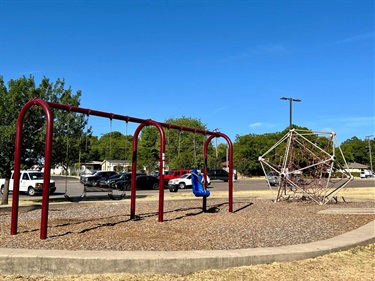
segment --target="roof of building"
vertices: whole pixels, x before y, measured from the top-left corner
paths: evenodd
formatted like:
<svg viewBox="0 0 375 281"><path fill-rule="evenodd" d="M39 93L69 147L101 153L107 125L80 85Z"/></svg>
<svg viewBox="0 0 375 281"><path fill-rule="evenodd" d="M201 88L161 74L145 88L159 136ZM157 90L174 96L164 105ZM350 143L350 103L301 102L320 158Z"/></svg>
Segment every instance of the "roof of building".
<svg viewBox="0 0 375 281"><path fill-rule="evenodd" d="M368 165L364 165L359 163L355 163L355 162L353 163L348 163L348 168L353 169L366 169L370 167Z"/></svg>
<svg viewBox="0 0 375 281"><path fill-rule="evenodd" d="M125 164L130 164L130 161L128 160L107 160L109 159L105 160L102 162L100 163L109 162L107 163L118 164L122 164L127 163Z"/></svg>

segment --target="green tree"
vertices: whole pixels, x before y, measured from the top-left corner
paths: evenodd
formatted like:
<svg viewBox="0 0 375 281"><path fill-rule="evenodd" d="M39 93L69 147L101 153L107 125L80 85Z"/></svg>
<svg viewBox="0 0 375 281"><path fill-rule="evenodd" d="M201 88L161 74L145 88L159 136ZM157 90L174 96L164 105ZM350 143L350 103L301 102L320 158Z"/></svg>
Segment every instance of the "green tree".
<svg viewBox="0 0 375 281"><path fill-rule="evenodd" d="M160 159L159 155L160 145L160 137L157 129L153 126L147 126L142 129L139 139L138 143L137 162L137 169L142 171L145 166L147 170L150 171L157 169Z"/></svg>
<svg viewBox="0 0 375 281"><path fill-rule="evenodd" d="M83 157L82 162L95 161L95 160L104 159L104 157L101 157L100 149L99 148L99 138L96 136L90 136L87 141L87 147L85 147L86 154L84 158Z"/></svg>
<svg viewBox="0 0 375 281"><path fill-rule="evenodd" d="M203 169L204 165L203 150L206 137L202 134L171 129L167 129L166 136L167 140L166 151L166 164L171 169L175 168L188 169L195 167L199 169ZM207 126L199 119L184 116L180 118L170 118L165 121L165 123L203 130L207 130Z"/></svg>
<svg viewBox="0 0 375 281"><path fill-rule="evenodd" d="M81 154L85 158L86 146L86 137L89 137L92 133L90 128L86 128L88 119L85 115L72 112L68 112L57 109L53 109L54 122L53 141L52 160L51 164L54 166L61 165L64 169L66 171L80 160ZM58 79L55 83L51 83L48 79L44 78L42 81L40 88L44 94L42 98L45 100L79 107L80 103L81 92L78 90L74 95L70 86L65 90L65 81ZM62 150L65 146L66 150ZM65 151L65 153L61 153L61 151Z"/></svg>
<svg viewBox="0 0 375 281"><path fill-rule="evenodd" d="M110 154L111 159L122 160L131 160L132 141L132 137L130 136L126 136L121 133L117 131L116 132L112 132L112 135L110 132L110 140L112 148L111 149L111 156Z"/></svg>
<svg viewBox="0 0 375 281"><path fill-rule="evenodd" d="M268 150L276 142L272 141L277 137L270 134L264 135L249 134L242 136L237 135L236 140L234 144L234 165L238 171L240 173L248 176L260 174L261 170L261 166L258 160L258 157Z"/></svg>
<svg viewBox="0 0 375 281"><path fill-rule="evenodd" d="M33 75L28 78L24 76L18 79L9 81L6 88L3 78L0 75L0 113L2 117L0 120L0 146L1 152L0 171L2 175L6 179L5 192L1 204L8 204L8 188L9 180L14 164L14 157L16 124L19 113L24 105L32 98L40 98L44 100L67 104L79 107L81 92L72 93L71 87L65 88L65 81L58 79L55 83L51 83L48 78L43 78L39 86L36 87ZM60 110L53 110L54 123L53 134L53 148L51 162L51 167L62 165L66 170L68 165L78 161L80 151L83 144L81 136L86 125L87 119L80 114L70 113L68 114ZM43 167L45 142L45 122L46 120L44 112L40 107L35 106L28 110L24 120L22 133L23 135L21 147L21 168L29 168L35 165ZM69 153L61 153L61 151L66 151L69 147Z"/></svg>
<svg viewBox="0 0 375 281"><path fill-rule="evenodd" d="M132 148L132 139L133 139L131 135L124 135L117 131L112 132L104 134L97 141L93 142L93 146L90 151L92 151L90 155L92 160L123 160L127 162L131 162ZM123 169L125 167L119 167Z"/></svg>
<svg viewBox="0 0 375 281"><path fill-rule="evenodd" d="M166 140L165 162L165 166L170 169L176 168L185 169L189 169L193 167L203 168L204 164L203 155L203 149L205 138L205 136L198 133L188 132L181 130L164 128ZM149 126L142 129L139 142L138 160L139 166L146 166L149 171L157 169L160 162L159 156L160 140L159 134L154 126ZM180 118L171 118L166 120L165 123L203 130L207 129L200 119L197 119L189 117L182 117ZM209 147L210 151L212 152L212 146Z"/></svg>
<svg viewBox="0 0 375 281"><path fill-rule="evenodd" d="M352 137L352 138L345 141L340 145L342 151L348 163L349 162L353 162L360 163L362 164L371 166L370 164L369 141L367 140L362 140L356 137ZM371 155L371 160L373 161L372 165L374 168L374 144L375 142L373 138L371 141L370 139Z"/></svg>

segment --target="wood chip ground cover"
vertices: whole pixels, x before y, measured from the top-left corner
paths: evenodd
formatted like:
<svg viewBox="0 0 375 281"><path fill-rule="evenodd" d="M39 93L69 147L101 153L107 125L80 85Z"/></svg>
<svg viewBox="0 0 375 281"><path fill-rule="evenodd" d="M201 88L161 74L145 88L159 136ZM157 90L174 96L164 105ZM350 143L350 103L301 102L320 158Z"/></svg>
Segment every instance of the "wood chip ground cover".
<svg viewBox="0 0 375 281"><path fill-rule="evenodd" d="M137 203L137 220L130 220L130 209L127 202L70 204L51 207L49 213L48 236L46 240L39 240L40 216L40 210L19 213L18 235L9 235L10 225L10 213L0 213L0 229L1 247L9 248L76 250L102 250L131 251L136 250L153 251L200 250L217 250L281 246L312 242L329 238L342 234L366 224L375 219L375 214L319 214L318 211L330 208L375 208L375 202L371 201L330 204L322 206L312 202L304 201L291 203L285 202L274 203L270 200L259 199L248 200L244 198L235 200L233 207L234 213L228 213L228 202L222 199L215 199L209 200L208 208L214 212L202 213L200 200L182 200L166 201L164 208L164 222L158 222L158 202L153 201Z"/></svg>
<svg viewBox="0 0 375 281"><path fill-rule="evenodd" d="M158 222L158 201L143 201L137 203L137 220L130 220L130 210L129 201L102 203L89 202L82 204L67 204L49 208L48 239L39 240L40 210L20 212L18 226L19 235L9 235L10 225L10 213L0 213L0 231L1 247L6 248L83 250L131 250L158 251L232 249L281 246L312 242L337 236L366 224L375 219L375 214L318 214L319 211L331 208L375 208L374 200L331 203L321 206L309 201L275 203L267 199L244 198L235 198L232 214L228 212L228 203L226 199L215 198L208 200L208 207L212 212L203 213L201 209L202 200L176 200L166 201L164 207L164 222ZM371 280L375 273L374 256L374 244L364 247L360 247L353 250L304 261L254 266L224 270L198 272L188 275L144 275L112 274L81 276L0 276L0 280L76 280L80 281L105 280L277 280Z"/></svg>

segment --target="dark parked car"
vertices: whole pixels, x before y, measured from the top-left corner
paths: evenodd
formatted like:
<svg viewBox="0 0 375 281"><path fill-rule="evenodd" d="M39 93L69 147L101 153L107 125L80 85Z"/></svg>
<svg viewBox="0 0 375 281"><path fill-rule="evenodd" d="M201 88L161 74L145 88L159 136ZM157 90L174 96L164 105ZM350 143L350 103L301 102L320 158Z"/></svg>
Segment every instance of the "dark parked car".
<svg viewBox="0 0 375 281"><path fill-rule="evenodd" d="M105 177L98 180L97 181L96 186L105 187L110 187L115 181L121 179L119 178L123 178L125 174L131 174L129 173L121 173L110 176L109 178L105 178Z"/></svg>
<svg viewBox="0 0 375 281"><path fill-rule="evenodd" d="M86 181L85 180L86 177L94 175L97 171L95 169L94 171L82 173L80 175L80 181L82 184Z"/></svg>
<svg viewBox="0 0 375 281"><path fill-rule="evenodd" d="M117 175L117 172L113 171L97 171L96 173L90 176L86 176L83 180L83 184L87 186L97 186L100 180L105 180L114 175Z"/></svg>
<svg viewBox="0 0 375 281"><path fill-rule="evenodd" d="M116 184L118 183L122 184L124 182L131 181L131 177L132 173L130 172L126 172L124 173L118 174L117 176L113 176L107 179L105 183L108 186L114 189L116 188ZM136 175L145 175L147 174L141 173L136 173Z"/></svg>
<svg viewBox="0 0 375 281"><path fill-rule="evenodd" d="M152 176L144 175L137 175L136 178L136 188L139 189L152 189L156 190L159 189L159 181L156 177ZM129 178L128 177L122 180L117 181L114 185L114 189L115 188L119 190L127 190L127 191L131 190L131 174Z"/></svg>
<svg viewBox="0 0 375 281"><path fill-rule="evenodd" d="M228 182L228 179L229 175L227 171L222 169L218 169L216 170L211 170L207 172L207 174L210 178L212 180L221 180L225 182Z"/></svg>

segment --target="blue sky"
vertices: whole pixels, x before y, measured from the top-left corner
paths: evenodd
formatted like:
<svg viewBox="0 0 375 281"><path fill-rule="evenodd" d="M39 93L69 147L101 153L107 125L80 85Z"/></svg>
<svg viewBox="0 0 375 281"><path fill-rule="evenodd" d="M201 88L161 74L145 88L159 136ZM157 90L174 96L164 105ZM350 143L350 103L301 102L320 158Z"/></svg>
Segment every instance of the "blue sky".
<svg viewBox="0 0 375 281"><path fill-rule="evenodd" d="M338 140L342 142L355 136L362 139L369 135L375 135L374 92L374 0L284 0L212 1L208 0L132 1L86 1L0 0L0 73L6 82L24 76L33 75L38 83L44 75L53 81L63 77L72 90L82 90L81 107L163 122L169 118L189 117L198 118L211 130L218 129L235 141L236 135L257 134L280 132L289 125L289 101L279 100L284 96L303 100L293 103L293 123L317 131L336 131ZM89 119L95 135L110 132L110 120L93 117ZM125 133L125 123L113 120L112 129ZM137 124L129 124L128 134L133 133Z"/></svg>

